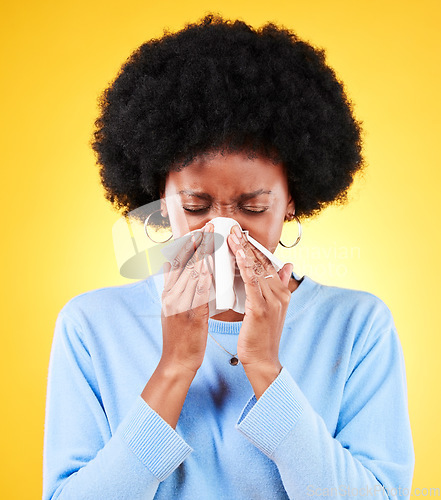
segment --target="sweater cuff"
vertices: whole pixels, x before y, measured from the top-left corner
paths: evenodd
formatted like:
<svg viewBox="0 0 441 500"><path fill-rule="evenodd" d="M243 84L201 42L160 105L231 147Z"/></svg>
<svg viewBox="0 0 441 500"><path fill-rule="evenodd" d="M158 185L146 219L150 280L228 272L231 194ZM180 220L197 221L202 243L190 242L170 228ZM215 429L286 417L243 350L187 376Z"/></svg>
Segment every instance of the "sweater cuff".
<svg viewBox="0 0 441 500"><path fill-rule="evenodd" d="M283 367L279 374L257 401L254 394L244 408L235 427L260 450L271 459L279 444L283 441L303 413L302 394L299 394L300 390L288 371Z"/></svg>
<svg viewBox="0 0 441 500"><path fill-rule="evenodd" d="M132 451L137 457L150 471L160 481L166 479L185 459L193 450L166 421L147 404L143 398L139 395L135 403L121 423L118 430Z"/></svg>

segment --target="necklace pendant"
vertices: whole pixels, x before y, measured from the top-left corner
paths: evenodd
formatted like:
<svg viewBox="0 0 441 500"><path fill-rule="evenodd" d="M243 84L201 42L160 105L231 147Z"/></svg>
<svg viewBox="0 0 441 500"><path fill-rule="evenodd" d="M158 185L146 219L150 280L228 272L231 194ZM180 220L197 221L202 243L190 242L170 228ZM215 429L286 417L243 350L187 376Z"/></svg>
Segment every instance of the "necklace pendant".
<svg viewBox="0 0 441 500"><path fill-rule="evenodd" d="M230 365L235 366L237 366L239 363L239 359L235 356L233 356L229 361Z"/></svg>

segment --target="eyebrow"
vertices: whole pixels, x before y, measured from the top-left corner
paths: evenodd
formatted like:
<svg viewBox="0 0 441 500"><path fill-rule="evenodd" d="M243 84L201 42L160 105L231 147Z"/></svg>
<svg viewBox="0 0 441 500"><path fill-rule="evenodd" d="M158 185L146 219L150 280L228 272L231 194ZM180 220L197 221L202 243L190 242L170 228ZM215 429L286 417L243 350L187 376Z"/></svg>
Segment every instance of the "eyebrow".
<svg viewBox="0 0 441 500"><path fill-rule="evenodd" d="M261 194L272 194L272 190L266 190L260 189L253 192L248 193L244 193L233 199L233 201L241 201L251 199ZM212 196L210 194L202 192L198 192L189 190L182 190L177 193L182 194L199 198L206 200L212 200Z"/></svg>

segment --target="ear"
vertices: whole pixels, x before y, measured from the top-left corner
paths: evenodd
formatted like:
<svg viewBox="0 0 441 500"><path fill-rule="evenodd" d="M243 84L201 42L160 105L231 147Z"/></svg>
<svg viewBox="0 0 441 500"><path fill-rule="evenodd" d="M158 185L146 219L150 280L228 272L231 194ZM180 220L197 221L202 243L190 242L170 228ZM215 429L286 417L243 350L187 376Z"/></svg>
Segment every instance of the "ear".
<svg viewBox="0 0 441 500"><path fill-rule="evenodd" d="M167 217L168 213L167 207L166 203L165 198L161 198L160 201L160 208L162 217Z"/></svg>
<svg viewBox="0 0 441 500"><path fill-rule="evenodd" d="M292 197L290 197L288 204L286 208L285 215L286 220L291 220L293 215L295 214L295 205L294 201Z"/></svg>

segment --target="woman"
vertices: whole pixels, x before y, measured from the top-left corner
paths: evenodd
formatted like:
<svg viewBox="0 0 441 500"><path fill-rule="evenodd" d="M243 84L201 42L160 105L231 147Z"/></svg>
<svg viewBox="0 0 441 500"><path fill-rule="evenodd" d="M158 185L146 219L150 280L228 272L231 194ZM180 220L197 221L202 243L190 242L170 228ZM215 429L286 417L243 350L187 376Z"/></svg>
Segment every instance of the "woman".
<svg viewBox="0 0 441 500"><path fill-rule="evenodd" d="M103 96L93 144L107 198L125 214L160 199L159 226L170 225L174 239L194 230L194 243L183 247L172 265L165 263L163 272L135 283L89 291L69 300L57 318L49 370L45 433L43 498L104 499L244 499L307 498L313 496L408 496L415 462L408 412L405 370L401 346L390 310L378 297L367 292L322 285L307 276L296 275L290 262L277 272L269 260L234 226L227 240L246 290L245 314L230 309L209 318L207 301L212 279L212 256L205 254L215 217L230 217L272 253L279 243L285 221L313 216L330 203L343 203L355 173L363 168L360 129L341 83L325 62L324 53L297 38L293 33L270 23L259 30L209 14L198 23L146 43L130 57Z"/></svg>

